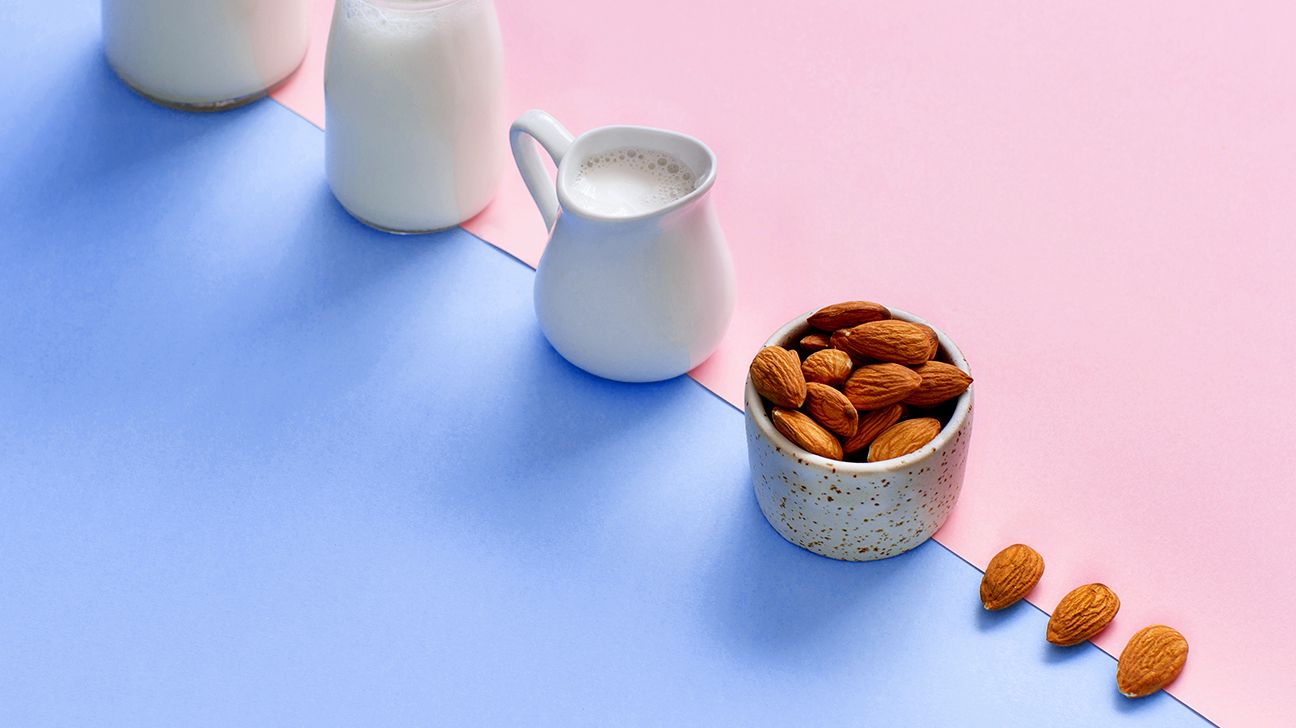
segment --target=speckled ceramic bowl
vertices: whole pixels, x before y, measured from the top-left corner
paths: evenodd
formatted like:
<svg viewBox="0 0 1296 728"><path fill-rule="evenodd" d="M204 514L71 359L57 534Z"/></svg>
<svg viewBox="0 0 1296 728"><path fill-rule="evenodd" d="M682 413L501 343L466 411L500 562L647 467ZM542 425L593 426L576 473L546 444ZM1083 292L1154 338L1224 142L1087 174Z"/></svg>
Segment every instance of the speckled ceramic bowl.
<svg viewBox="0 0 1296 728"><path fill-rule="evenodd" d="M913 549L931 537L945 522L961 490L972 425L973 385L951 405L944 405L949 420L932 442L907 456L877 463L851 463L827 459L801 450L776 430L749 377L745 391L745 414L750 466L755 493L767 521L787 540L810 551L836 559L862 561L891 557ZM793 348L808 329L806 313L783 326L765 344ZM937 358L971 373L959 348L934 326L941 346ZM925 320L891 308L895 319L930 325Z"/></svg>

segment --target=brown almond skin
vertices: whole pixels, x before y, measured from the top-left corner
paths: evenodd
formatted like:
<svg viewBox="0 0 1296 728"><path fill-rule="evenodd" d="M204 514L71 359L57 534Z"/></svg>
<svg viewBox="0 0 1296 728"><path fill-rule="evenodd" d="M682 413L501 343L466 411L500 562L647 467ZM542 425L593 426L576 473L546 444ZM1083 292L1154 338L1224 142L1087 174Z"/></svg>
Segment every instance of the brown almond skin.
<svg viewBox="0 0 1296 728"><path fill-rule="evenodd" d="M939 434L942 427L940 422L933 418L918 418L899 422L881 433L870 445L867 462L877 462L897 458L915 451L926 445Z"/></svg>
<svg viewBox="0 0 1296 728"><path fill-rule="evenodd" d="M854 435L847 439L843 444L843 452L848 455L859 451L871 443L879 434L893 425L900 420L904 413L903 405L894 404L871 412L858 414L858 424Z"/></svg>
<svg viewBox="0 0 1296 728"><path fill-rule="evenodd" d="M801 363L802 372L807 383L816 382L836 387L841 386L851 374L853 365L850 356L844 352L834 349L825 349L811 354Z"/></svg>
<svg viewBox="0 0 1296 728"><path fill-rule="evenodd" d="M760 395L776 406L792 409L799 408L804 402L806 395L806 383L802 372L800 358L796 353L781 347L772 346L764 348L755 356L749 370L749 375L755 388Z"/></svg>
<svg viewBox="0 0 1296 728"><path fill-rule="evenodd" d="M841 392L826 384L813 382L807 384L807 397L804 405L806 413L828 430L844 438L848 438L855 434L858 423L858 414L855 408Z"/></svg>
<svg viewBox="0 0 1296 728"><path fill-rule="evenodd" d="M938 361L928 361L912 369L922 378L919 386L903 401L907 404L924 407L934 406L961 395L973 381L971 377L957 367L947 363Z"/></svg>
<svg viewBox="0 0 1296 728"><path fill-rule="evenodd" d="M1132 636L1119 657L1116 678L1119 691L1128 698L1138 698L1153 694L1170 684L1181 672L1186 662L1189 646L1183 635L1167 625L1152 625L1141 630Z"/></svg>
<svg viewBox="0 0 1296 728"><path fill-rule="evenodd" d="M1044 571L1044 562L1041 555L1029 546L1022 544L1013 544L1002 550L991 559L985 571L980 588L980 598L986 610L1000 610L1015 604L1026 596L1038 583Z"/></svg>
<svg viewBox="0 0 1296 728"><path fill-rule="evenodd" d="M926 362L936 353L939 343L934 331L929 327L900 320L882 320L863 324L834 332L830 340L833 347L845 351L855 357L862 357L908 365L914 365Z"/></svg>
<svg viewBox="0 0 1296 728"><path fill-rule="evenodd" d="M848 301L824 307L808 317L808 323L819 330L830 332L870 322L891 319L892 315L889 309L881 304L865 301Z"/></svg>
<svg viewBox="0 0 1296 728"><path fill-rule="evenodd" d="M1051 616L1046 629L1046 638L1049 643L1061 646L1077 645L1092 638L1105 629L1119 611L1120 601L1116 593L1104 584L1095 583L1081 586L1068 593L1058 604Z"/></svg>
<svg viewBox="0 0 1296 728"><path fill-rule="evenodd" d="M851 373L843 389L844 394L858 410L865 411L873 410L904 401L908 397L921 385L921 375L909 368L896 363L879 363L861 366Z"/></svg>
<svg viewBox="0 0 1296 728"><path fill-rule="evenodd" d="M847 352L852 361L853 367L857 368L866 365L880 363L877 360L857 355L851 354ZM835 350L840 350L842 349L837 349L834 347ZM830 346L831 344L831 338L830 340Z"/></svg>
<svg viewBox="0 0 1296 728"><path fill-rule="evenodd" d="M775 407L771 413L771 418L776 429L795 444L808 452L827 458L840 460L842 456L840 441L807 415L802 412Z"/></svg>
<svg viewBox="0 0 1296 728"><path fill-rule="evenodd" d="M930 333L930 338L929 349L927 355L927 360L934 360L939 350L939 340L934 330L927 326L919 325Z"/></svg>
<svg viewBox="0 0 1296 728"><path fill-rule="evenodd" d="M801 350L809 354L829 348L830 344L830 338L828 334L816 332L800 338L798 345Z"/></svg>

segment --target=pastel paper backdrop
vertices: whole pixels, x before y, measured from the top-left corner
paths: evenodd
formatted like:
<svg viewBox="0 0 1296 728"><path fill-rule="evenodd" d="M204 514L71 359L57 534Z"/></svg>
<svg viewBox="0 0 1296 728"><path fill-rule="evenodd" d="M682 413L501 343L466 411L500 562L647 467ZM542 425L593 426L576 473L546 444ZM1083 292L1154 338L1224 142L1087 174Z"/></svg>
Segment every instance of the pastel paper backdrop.
<svg viewBox="0 0 1296 728"><path fill-rule="evenodd" d="M1103 580L1122 596L1123 610L1097 644L1116 655L1133 631L1153 621L1177 625L1192 643L1188 668L1171 691L1217 722L1273 725L1296 711L1290 682L1296 663L1286 643L1286 605L1296 601L1291 453L1296 446L1296 381L1288 374L1296 348L1296 252L1296 93L1296 53L1289 39L1296 13L1288 4L1200 7L1174 3L989 3L931 6L831 2L653 3L500 3L513 111L544 107L577 132L610 122L658 125L695 134L716 148L720 161L717 199L739 274L738 310L725 345L693 376L737 405L748 359L767 334L795 314L841 298L867 297L927 316L960 342L977 375L978 422L964 496L938 539L980 567L1007 542L1027 541L1044 553L1049 567L1032 600L1048 611L1073 585ZM463 227L534 266L543 250L541 221L515 174L509 174L492 208ZM319 51L276 97L320 125L322 109Z"/></svg>

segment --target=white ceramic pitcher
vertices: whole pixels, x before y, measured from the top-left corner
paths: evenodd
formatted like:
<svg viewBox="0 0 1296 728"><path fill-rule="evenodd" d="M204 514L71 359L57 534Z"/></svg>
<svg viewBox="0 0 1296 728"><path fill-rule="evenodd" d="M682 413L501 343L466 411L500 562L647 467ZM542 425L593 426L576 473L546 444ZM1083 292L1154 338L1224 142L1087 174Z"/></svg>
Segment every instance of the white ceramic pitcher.
<svg viewBox="0 0 1296 728"><path fill-rule="evenodd" d="M532 109L513 123L509 137L516 163L551 235L537 270L534 295L536 313L543 332L555 349L570 362L594 375L626 382L660 381L685 373L705 360L719 344L733 311L734 277L730 255L709 195L716 177L716 160L711 150L695 138L673 132L637 126L609 126L591 130L576 139L549 114ZM692 191L659 207L637 214L612 214L592 209L571 191L583 161L625 147L666 153L691 168L696 182ZM551 180L537 148L527 137L535 138L557 165L557 182Z"/></svg>

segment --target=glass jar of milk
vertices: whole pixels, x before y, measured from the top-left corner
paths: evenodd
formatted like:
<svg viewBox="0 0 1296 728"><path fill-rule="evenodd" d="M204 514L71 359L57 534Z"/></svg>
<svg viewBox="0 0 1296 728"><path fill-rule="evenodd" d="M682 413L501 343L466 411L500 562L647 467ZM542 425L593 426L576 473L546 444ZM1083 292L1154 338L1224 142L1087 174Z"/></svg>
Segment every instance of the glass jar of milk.
<svg viewBox="0 0 1296 728"><path fill-rule="evenodd" d="M308 0L101 0L104 49L110 65L127 84L150 99L169 106L198 110L227 109L255 100L299 67L309 42Z"/></svg>
<svg viewBox="0 0 1296 728"><path fill-rule="evenodd" d="M392 232L425 232L455 226L480 212L493 196L508 148L503 103L503 67L500 35L493 0L337 0L328 48L325 75L327 177L335 197L355 217L368 225Z"/></svg>

